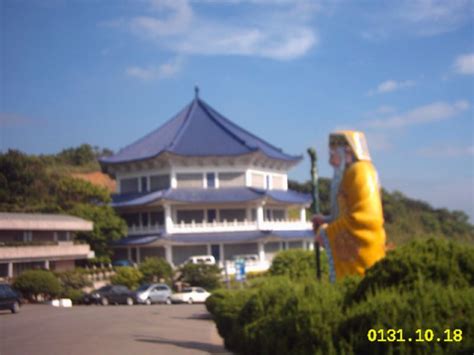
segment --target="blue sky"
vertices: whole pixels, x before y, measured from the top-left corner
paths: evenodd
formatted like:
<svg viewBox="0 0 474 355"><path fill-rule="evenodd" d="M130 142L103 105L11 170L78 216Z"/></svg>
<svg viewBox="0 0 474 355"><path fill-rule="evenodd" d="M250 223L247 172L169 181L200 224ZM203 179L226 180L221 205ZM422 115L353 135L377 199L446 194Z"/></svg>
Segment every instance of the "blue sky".
<svg viewBox="0 0 474 355"><path fill-rule="evenodd" d="M330 131L343 128L364 130L384 187L430 202L435 206L464 210L474 222L474 2L467 0L438 1L427 0L376 1L312 0L187 0L151 1L62 0L22 1L2 0L1 5L0 150L19 149L28 153L55 153L65 148L85 143L118 150L159 126L193 99L193 86L198 82L204 100L233 121L292 154L305 154L310 145L319 151L321 176L332 176L327 161L327 142ZM309 163L306 159L290 172L290 178L302 181L309 178Z"/></svg>

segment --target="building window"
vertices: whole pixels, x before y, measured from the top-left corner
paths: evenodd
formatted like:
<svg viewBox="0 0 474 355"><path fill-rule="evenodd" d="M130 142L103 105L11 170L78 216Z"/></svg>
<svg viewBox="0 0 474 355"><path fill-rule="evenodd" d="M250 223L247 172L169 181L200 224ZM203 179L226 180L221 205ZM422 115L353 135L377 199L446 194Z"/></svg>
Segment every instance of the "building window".
<svg viewBox="0 0 474 355"><path fill-rule="evenodd" d="M69 240L68 235L68 233L64 231L60 231L58 232L57 233L57 240L60 241L67 241Z"/></svg>
<svg viewBox="0 0 474 355"><path fill-rule="evenodd" d="M147 192L148 190L148 181L147 177L141 177L141 192Z"/></svg>
<svg viewBox="0 0 474 355"><path fill-rule="evenodd" d="M142 226L148 226L149 222L148 213L141 213L141 218Z"/></svg>
<svg viewBox="0 0 474 355"><path fill-rule="evenodd" d="M126 222L128 227L139 226L139 214L137 213L130 213L122 215L122 217Z"/></svg>
<svg viewBox="0 0 474 355"><path fill-rule="evenodd" d="M156 225L160 226L164 225L164 213L161 211L155 211L150 213L150 221L152 226L156 226Z"/></svg>
<svg viewBox="0 0 474 355"><path fill-rule="evenodd" d="M150 191L155 191L167 189L170 187L170 176L168 175L154 175L150 177Z"/></svg>
<svg viewBox="0 0 474 355"><path fill-rule="evenodd" d="M122 194L133 193L135 193L139 191L138 186L138 178L126 178L128 179L124 179L120 180L120 190Z"/></svg>
<svg viewBox="0 0 474 355"><path fill-rule="evenodd" d="M196 173L181 173L176 175L177 183L177 187L180 188L202 188L203 186L203 178L202 174Z"/></svg>
<svg viewBox="0 0 474 355"><path fill-rule="evenodd" d="M235 172L237 173L219 173L219 188L230 187L245 186L245 174L240 172Z"/></svg>
<svg viewBox="0 0 474 355"><path fill-rule="evenodd" d="M246 210L244 209L221 209L220 212L220 217L221 221L227 220L225 221L231 222L235 220L240 221L244 221L246 218Z"/></svg>
<svg viewBox="0 0 474 355"><path fill-rule="evenodd" d="M184 223L192 223L193 220L196 223L201 223L204 219L204 211L202 210L178 210L177 213L177 222L179 223L183 222Z"/></svg>
<svg viewBox="0 0 474 355"><path fill-rule="evenodd" d="M208 173L206 174L207 186L209 188L214 188L216 187L215 174L216 173Z"/></svg>
<svg viewBox="0 0 474 355"><path fill-rule="evenodd" d="M215 209L209 209L211 210L207 210L207 222L210 223L211 223L217 220L217 216L216 211Z"/></svg>

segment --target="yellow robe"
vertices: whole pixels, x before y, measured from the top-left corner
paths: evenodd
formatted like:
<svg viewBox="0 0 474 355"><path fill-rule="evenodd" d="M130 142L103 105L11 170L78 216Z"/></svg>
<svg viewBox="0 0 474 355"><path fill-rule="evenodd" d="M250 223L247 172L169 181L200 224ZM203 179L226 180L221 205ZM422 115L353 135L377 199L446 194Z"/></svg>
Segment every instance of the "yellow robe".
<svg viewBox="0 0 474 355"><path fill-rule="evenodd" d="M339 210L339 214L337 218L326 226L326 231L333 257L335 270L337 279L350 275L356 274L363 275L366 269L385 256L385 236L383 215L377 175L374 167L371 162L362 160L354 163L346 169L340 185L337 201Z"/></svg>

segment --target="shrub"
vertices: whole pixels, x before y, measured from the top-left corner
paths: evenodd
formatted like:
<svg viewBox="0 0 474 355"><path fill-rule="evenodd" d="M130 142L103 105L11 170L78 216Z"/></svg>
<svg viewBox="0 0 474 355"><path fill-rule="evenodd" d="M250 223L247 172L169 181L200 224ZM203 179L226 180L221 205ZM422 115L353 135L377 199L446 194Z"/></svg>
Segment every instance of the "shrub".
<svg viewBox="0 0 474 355"><path fill-rule="evenodd" d="M82 303L85 293L81 290L73 289L69 288L64 290L61 296L64 298L70 298L73 303L74 304L78 304Z"/></svg>
<svg viewBox="0 0 474 355"><path fill-rule="evenodd" d="M431 239L423 241L414 241L388 253L386 257L370 268L354 294L354 300L360 300L373 290L403 285L403 289L410 289L419 278L457 287L474 286L474 248L468 245L440 239Z"/></svg>
<svg viewBox="0 0 474 355"><path fill-rule="evenodd" d="M228 349L241 354L442 354L474 353L474 339L471 335L474 330L474 295L472 266L473 260L472 248L436 240L413 243L392 253L369 270L365 278L351 277L333 284L316 281L314 277L304 279L297 273L287 273L294 278L274 276L252 280L248 288L238 291L225 290L216 292L206 304ZM384 330L386 339L388 329L402 330L406 342L370 342L367 336L369 329ZM416 342L418 328L424 333L428 329L433 332L433 341ZM448 328L453 339L454 330L461 330L463 335L462 341L444 342Z"/></svg>
<svg viewBox="0 0 474 355"><path fill-rule="evenodd" d="M307 251L300 249L292 249L280 252L274 258L270 269L269 274L273 276L280 276L285 275L295 280L302 278L316 278L316 264L315 251ZM321 266L323 279L328 277L328 262L326 252L321 252Z"/></svg>
<svg viewBox="0 0 474 355"><path fill-rule="evenodd" d="M64 289L74 289L79 290L85 287L92 286L92 282L89 280L84 272L77 270L68 271L56 273L56 275L59 279Z"/></svg>
<svg viewBox="0 0 474 355"><path fill-rule="evenodd" d="M37 301L39 294L46 298L52 298L60 295L62 291L62 287L60 282L56 276L52 272L45 270L28 270L18 276L14 282L13 287L21 292L23 296L30 300Z"/></svg>
<svg viewBox="0 0 474 355"><path fill-rule="evenodd" d="M474 349L474 339L471 335L474 330L474 288L456 288L436 283L419 280L413 284L413 289L385 289L368 296L366 300L354 305L349 309L345 318L341 323L338 331L341 340L340 345L344 344L357 354L443 354L472 353ZM405 342L369 342L367 336L368 329L402 329ZM437 341L437 337L445 340L447 328L451 333L451 339L454 330L458 329L462 330L463 338L461 342L451 342ZM434 332L434 341L417 342L413 341L419 337L416 332L420 328L423 334L428 329ZM412 338L412 343L407 339Z"/></svg>
<svg viewBox="0 0 474 355"><path fill-rule="evenodd" d="M193 286L198 286L203 287L209 290L215 289L220 286L220 278L221 280L220 270L217 265L196 264L188 263L181 267L178 271L182 274L178 277L180 281L187 283Z"/></svg>
<svg viewBox="0 0 474 355"><path fill-rule="evenodd" d="M165 259L161 258L147 258L139 265L139 269L143 276L143 281L148 282L156 282L161 279L165 279L165 282L169 282L172 276L173 271L171 266Z"/></svg>
<svg viewBox="0 0 474 355"><path fill-rule="evenodd" d="M111 279L111 283L118 285L124 285L131 289L134 289L138 287L143 276L140 271L132 267L118 267L115 275Z"/></svg>

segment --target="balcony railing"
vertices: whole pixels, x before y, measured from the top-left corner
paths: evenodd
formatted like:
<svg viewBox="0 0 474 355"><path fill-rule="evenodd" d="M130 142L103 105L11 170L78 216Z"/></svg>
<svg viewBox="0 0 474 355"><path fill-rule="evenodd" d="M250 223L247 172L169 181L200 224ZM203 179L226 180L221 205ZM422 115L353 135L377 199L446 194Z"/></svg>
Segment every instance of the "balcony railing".
<svg viewBox="0 0 474 355"><path fill-rule="evenodd" d="M264 221L259 224L257 221L248 221L250 220L238 221L237 220L229 221L225 220L221 222L197 222L193 221L189 223L182 222L178 223L173 223L171 227L168 231L165 231L165 227L160 225L146 226L133 226L129 227L128 234L131 235L152 234L154 233L158 234L167 232L168 234L179 233L198 233L213 232L236 231L270 230L302 230L311 229L312 227L311 223L298 220L282 220Z"/></svg>

